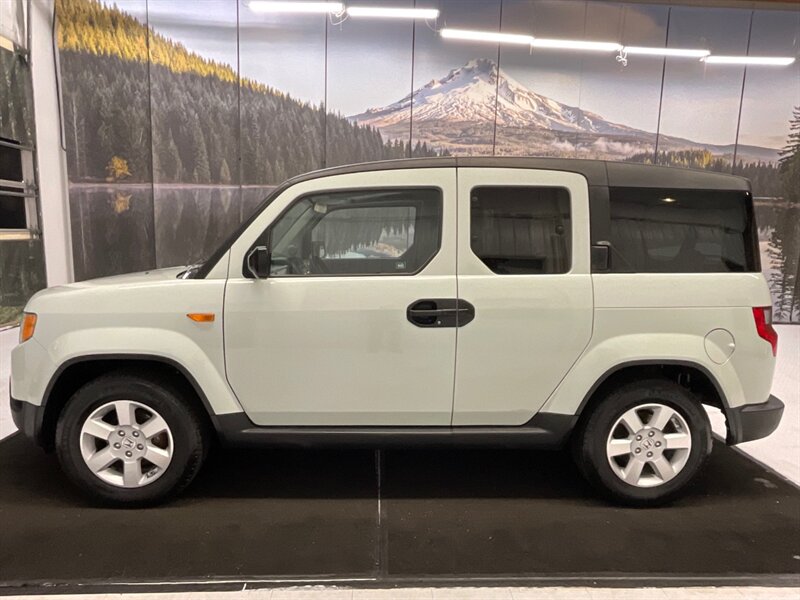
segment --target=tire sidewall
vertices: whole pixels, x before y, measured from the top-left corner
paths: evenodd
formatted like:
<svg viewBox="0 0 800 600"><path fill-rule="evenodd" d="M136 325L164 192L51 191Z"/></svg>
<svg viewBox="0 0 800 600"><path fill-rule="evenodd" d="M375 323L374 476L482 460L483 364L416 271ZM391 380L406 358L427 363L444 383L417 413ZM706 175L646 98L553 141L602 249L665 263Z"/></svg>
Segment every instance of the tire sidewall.
<svg viewBox="0 0 800 600"><path fill-rule="evenodd" d="M160 501L172 494L180 487L187 471L191 468L202 442L196 428L189 426L192 421L187 409L171 389L143 379L125 376L101 378L84 386L67 403L58 422L56 433L56 452L63 469L70 479L93 498L108 503L120 503L128 505L145 505ZM140 488L126 488L115 486L103 481L91 471L82 456L80 445L81 429L85 421L94 410L109 402L125 399L137 402L156 411L168 424L172 436L173 452L171 461L164 473L154 481Z"/></svg>

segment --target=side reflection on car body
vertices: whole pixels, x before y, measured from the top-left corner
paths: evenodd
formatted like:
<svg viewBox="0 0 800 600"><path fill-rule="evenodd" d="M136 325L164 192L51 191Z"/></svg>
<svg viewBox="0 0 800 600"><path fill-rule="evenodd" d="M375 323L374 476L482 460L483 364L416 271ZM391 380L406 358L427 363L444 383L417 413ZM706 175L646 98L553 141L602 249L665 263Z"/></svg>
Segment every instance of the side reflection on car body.
<svg viewBox="0 0 800 600"><path fill-rule="evenodd" d="M216 253L200 265L106 278L48 289L29 301L20 344L12 353L11 406L17 426L46 449L55 449L66 475L95 498L119 505L153 504L177 493L194 479L214 439L233 445L348 444L375 446L443 443L558 448L569 444L585 477L612 500L639 506L666 502L687 487L711 451L710 425L703 404L720 408L726 415L729 445L768 436L779 424L784 405L770 394L777 345L766 282L761 274L749 181L729 175L623 163L557 159L441 158L382 162L334 168L297 177L280 186Z"/></svg>

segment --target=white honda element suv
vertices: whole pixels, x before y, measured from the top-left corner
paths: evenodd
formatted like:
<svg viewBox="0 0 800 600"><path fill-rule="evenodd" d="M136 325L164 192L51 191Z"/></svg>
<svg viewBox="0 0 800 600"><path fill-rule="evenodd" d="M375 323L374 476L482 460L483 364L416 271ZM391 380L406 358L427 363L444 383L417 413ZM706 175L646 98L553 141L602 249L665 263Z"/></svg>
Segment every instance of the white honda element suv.
<svg viewBox="0 0 800 600"><path fill-rule="evenodd" d="M724 174L611 162L556 159L443 158L382 162L322 170L286 181L205 263L59 286L36 294L27 305L18 346L12 353L11 406L17 426L46 449L54 449L67 476L95 498L119 505L152 505L190 484L215 440L235 444L456 444L554 448L569 444L585 477L615 501L647 506L672 498L694 478L711 449L710 425L703 404L721 408L727 420L727 443L735 444L769 435L778 425L784 405L770 393L778 339L771 323L770 296L760 266L749 181Z"/></svg>

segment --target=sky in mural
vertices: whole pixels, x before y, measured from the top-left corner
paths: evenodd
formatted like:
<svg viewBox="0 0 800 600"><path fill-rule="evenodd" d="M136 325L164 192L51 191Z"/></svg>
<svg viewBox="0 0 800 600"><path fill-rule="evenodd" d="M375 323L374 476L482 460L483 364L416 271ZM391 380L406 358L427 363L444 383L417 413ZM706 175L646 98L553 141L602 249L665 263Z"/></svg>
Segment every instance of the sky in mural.
<svg viewBox="0 0 800 600"><path fill-rule="evenodd" d="M499 0L438 0L441 16L438 23L350 19L339 25L328 24L328 108L348 116L398 101L412 90L410 63L412 43L414 49L413 86L419 87L478 57L498 59L497 45L444 41L434 29L441 26L529 33L539 36L619 41L633 45L707 48L718 54L746 54L750 54L795 55L799 46L800 12L756 11L750 25L750 10L673 7L670 15L667 7L596 2L504 0L501 13ZM792 106L800 101L800 62L785 68L750 67L746 76L742 66L706 65L696 60L668 59L665 69L661 58L631 57L626 67L616 61L614 55L537 50L504 46L499 53L501 69L527 88L562 103L597 113L607 120L647 131L656 131L663 68L664 87L660 131L668 135L721 145L734 143L743 78L745 83L742 129L744 143L775 148L782 146ZM194 52L241 69L242 75L265 83L302 100L318 104L325 98L325 18L318 15L269 15L253 13L244 2L233 0L151 0L146 7L142 1L116 2L118 6ZM237 19L240 24L239 48L234 42ZM394 6L412 5L410 0L383 3Z"/></svg>

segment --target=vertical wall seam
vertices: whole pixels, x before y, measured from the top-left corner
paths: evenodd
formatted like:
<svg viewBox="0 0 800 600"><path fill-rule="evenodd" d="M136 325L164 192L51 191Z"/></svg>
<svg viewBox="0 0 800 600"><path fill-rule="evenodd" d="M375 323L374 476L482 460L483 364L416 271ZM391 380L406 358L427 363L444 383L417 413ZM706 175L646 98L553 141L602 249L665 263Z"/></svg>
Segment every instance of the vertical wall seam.
<svg viewBox="0 0 800 600"><path fill-rule="evenodd" d="M743 107L743 102L746 84L747 74L747 64L745 64L743 68L742 81L740 95L735 139L734 144L734 150L731 168L732 173L736 172L736 164L738 153L741 122ZM749 56L752 36L752 32L755 10L751 10L746 49L746 56Z"/></svg>
<svg viewBox="0 0 800 600"><path fill-rule="evenodd" d="M151 75L152 65L150 44L151 32L151 27L149 21L149 4L150 0L145 0L146 36L147 64L148 117L150 125L149 138L150 145L151 189L152 211L153 233L152 243L154 267L158 267L157 242L156 220L155 209L156 202L155 197L155 156L153 132L153 105L152 77Z"/></svg>
<svg viewBox="0 0 800 600"><path fill-rule="evenodd" d="M324 44L324 58L323 65L324 69L323 76L323 85L324 89L323 93L322 116L322 148L321 167L324 168L327 166L327 118L328 112L327 108L328 94L328 57L329 35L329 18L325 15Z"/></svg>
<svg viewBox="0 0 800 600"><path fill-rule="evenodd" d="M579 54L578 58L580 62L580 72L578 82L578 86L577 107L580 115L582 111L582 93L584 74L585 60L583 54ZM578 127L575 133L574 143L575 143L574 157L577 158L579 151L580 129L581 124L579 119L578 124L577 122ZM588 0L584 2L584 15L583 38L586 39L588 15Z"/></svg>
<svg viewBox="0 0 800 600"><path fill-rule="evenodd" d="M498 42L497 49L496 71L497 69L496 79L495 102L493 130L492 156L496 156L496 145L497 123L499 99L501 57L501 44ZM499 13L498 33L502 33L503 7L503 0L500 0Z"/></svg>
<svg viewBox="0 0 800 600"><path fill-rule="evenodd" d="M242 85L241 68L241 51L240 32L241 28L240 23L240 0L235 0L236 4L236 38L237 50L236 54L237 68L237 150L238 176L239 208L240 220L243 221L247 218L243 213L244 208L243 195L243 182L244 178L243 167L243 156L242 149L243 145L241 89Z"/></svg>
<svg viewBox="0 0 800 600"><path fill-rule="evenodd" d="M667 57L665 56L662 63L662 68L660 94L659 98L656 135L653 160L653 164L658 164L658 159L659 141L661 133L661 124L663 103ZM672 7L668 7L667 20L665 35L665 48L669 47L669 39Z"/></svg>
<svg viewBox="0 0 800 600"><path fill-rule="evenodd" d="M407 155L410 159L413 155L413 118L414 96L414 82L415 60L416 30L416 20L412 20L411 54L411 77L409 109L409 146ZM417 4L417 0L413 0L413 8L416 8Z"/></svg>

